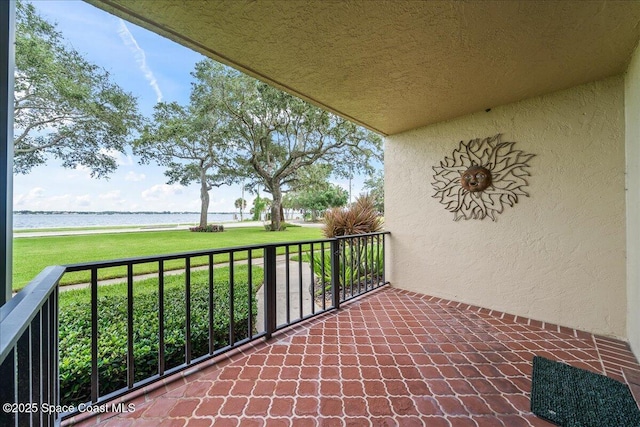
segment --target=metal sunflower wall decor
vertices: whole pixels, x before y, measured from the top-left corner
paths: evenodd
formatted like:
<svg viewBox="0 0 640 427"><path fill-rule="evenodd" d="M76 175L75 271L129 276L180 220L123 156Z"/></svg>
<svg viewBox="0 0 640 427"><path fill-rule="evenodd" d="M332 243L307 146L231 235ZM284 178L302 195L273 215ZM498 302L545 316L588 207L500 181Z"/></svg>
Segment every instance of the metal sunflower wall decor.
<svg viewBox="0 0 640 427"><path fill-rule="evenodd" d="M437 166L433 167L435 173L432 185L436 192L433 197L439 200L447 210L454 213L454 220L483 219L487 216L496 222L496 215L502 213L506 205L513 207L519 196L530 196L524 189L529 185L525 177L530 176L528 161L536 155L513 149L515 142L501 142L501 133L492 137L471 140L466 143L460 142L458 149L454 150L451 158L447 157Z"/></svg>

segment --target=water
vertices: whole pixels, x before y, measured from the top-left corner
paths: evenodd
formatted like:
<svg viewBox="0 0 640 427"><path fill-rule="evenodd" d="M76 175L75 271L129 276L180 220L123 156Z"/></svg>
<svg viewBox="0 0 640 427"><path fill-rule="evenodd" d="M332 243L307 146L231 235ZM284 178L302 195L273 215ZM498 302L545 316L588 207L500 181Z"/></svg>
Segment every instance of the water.
<svg viewBox="0 0 640 427"><path fill-rule="evenodd" d="M13 226L14 230L25 229L54 228L111 226L143 226L167 224L192 224L197 225L199 221L199 213L112 213L106 214L90 213L86 214L74 213L57 213L53 214L31 213L14 213L13 220ZM234 221L234 213L208 213L208 223L216 223Z"/></svg>

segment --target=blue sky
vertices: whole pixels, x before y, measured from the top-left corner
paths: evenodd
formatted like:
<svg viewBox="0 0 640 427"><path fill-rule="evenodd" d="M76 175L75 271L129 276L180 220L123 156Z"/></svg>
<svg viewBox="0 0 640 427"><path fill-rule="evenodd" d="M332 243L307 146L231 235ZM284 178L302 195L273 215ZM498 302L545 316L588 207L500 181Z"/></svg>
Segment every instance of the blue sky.
<svg viewBox="0 0 640 427"><path fill-rule="evenodd" d="M34 4L39 14L51 23L55 23L67 42L93 63L109 71L113 80L125 90L137 97L141 113L150 116L157 101L177 102L184 105L188 103L191 79L190 73L198 61L205 58L200 54L153 33L117 18L79 0L34 0ZM14 175L14 210L133 211L200 211L199 186L167 185L164 168L152 165L139 165L137 158L131 155L117 154L119 168L108 180L91 178L88 169L64 169L59 162L52 158L47 164L33 169L29 175ZM242 195L240 187L236 185L211 190L209 212L234 212L233 202ZM365 177L356 177L351 185L354 199L360 192ZM349 190L348 180L333 180L338 184ZM249 207L254 197L245 194Z"/></svg>

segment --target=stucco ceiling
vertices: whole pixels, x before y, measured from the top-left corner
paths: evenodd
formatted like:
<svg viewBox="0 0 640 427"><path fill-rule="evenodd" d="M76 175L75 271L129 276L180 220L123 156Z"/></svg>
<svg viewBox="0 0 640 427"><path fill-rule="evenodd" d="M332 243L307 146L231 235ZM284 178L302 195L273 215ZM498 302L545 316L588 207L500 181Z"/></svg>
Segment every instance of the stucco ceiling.
<svg viewBox="0 0 640 427"><path fill-rule="evenodd" d="M393 134L624 72L640 35L640 1L345 1L133 0L87 0L92 4L165 36L215 59L239 69L383 134Z"/></svg>

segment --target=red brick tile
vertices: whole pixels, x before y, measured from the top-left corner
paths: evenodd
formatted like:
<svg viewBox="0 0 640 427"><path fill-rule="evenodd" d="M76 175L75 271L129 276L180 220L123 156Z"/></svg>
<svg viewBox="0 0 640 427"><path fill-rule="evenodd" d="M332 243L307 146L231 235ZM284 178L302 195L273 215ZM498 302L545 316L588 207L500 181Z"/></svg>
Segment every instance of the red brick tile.
<svg viewBox="0 0 640 427"><path fill-rule="evenodd" d="M468 381L460 379L452 379L448 380L448 384L455 393L461 395L465 395L476 394L475 390Z"/></svg>
<svg viewBox="0 0 640 427"><path fill-rule="evenodd" d="M300 380L298 383L297 394L302 396L307 395L317 395L319 388L319 380Z"/></svg>
<svg viewBox="0 0 640 427"><path fill-rule="evenodd" d="M443 379L444 377L438 369L434 366L421 366L418 368L423 378L430 380L431 379Z"/></svg>
<svg viewBox="0 0 640 427"><path fill-rule="evenodd" d="M365 390L366 396L383 396L387 395L386 388L383 381L374 380L370 381L365 379L363 382Z"/></svg>
<svg viewBox="0 0 640 427"><path fill-rule="evenodd" d="M459 399L470 414L481 415L492 414L493 412L488 406L484 400L477 396L458 396L458 400Z"/></svg>
<svg viewBox="0 0 640 427"><path fill-rule="evenodd" d="M169 416L174 417L187 417L191 416L194 412L196 408L200 403L200 400L196 399L181 399L171 410L169 413Z"/></svg>
<svg viewBox="0 0 640 427"><path fill-rule="evenodd" d="M166 420L162 420L159 424L156 425L159 427L182 427L186 424L186 420L182 419L164 419Z"/></svg>
<svg viewBox="0 0 640 427"><path fill-rule="evenodd" d="M520 390L512 381L505 378L493 378L489 380L494 387L498 390L503 393L516 393L520 391ZM514 381L518 381L515 378Z"/></svg>
<svg viewBox="0 0 640 427"><path fill-rule="evenodd" d="M298 397L295 402L294 408L293 410L295 415L309 415L316 416L319 412L319 399L312 397Z"/></svg>
<svg viewBox="0 0 640 427"><path fill-rule="evenodd" d="M302 366L300 374L300 378L305 379L318 379L320 376L320 371L319 367L315 366Z"/></svg>
<svg viewBox="0 0 640 427"><path fill-rule="evenodd" d="M180 400L173 398L160 398L150 404L146 409L143 415L148 418L157 417L162 417L166 415Z"/></svg>
<svg viewBox="0 0 640 427"><path fill-rule="evenodd" d="M363 385L361 381L351 380L343 380L342 383L342 393L346 396L363 396L364 392Z"/></svg>
<svg viewBox="0 0 640 427"><path fill-rule="evenodd" d="M217 416L221 408L224 403L224 399L220 397L214 397L210 398L204 397L206 398L201 399L201 402L197 409L195 410L194 415L199 416Z"/></svg>
<svg viewBox="0 0 640 427"><path fill-rule="evenodd" d="M293 422L295 423L295 427L317 427L318 424L315 418L304 418L296 417Z"/></svg>
<svg viewBox="0 0 640 427"><path fill-rule="evenodd" d="M255 384L253 391L253 395L260 396L272 396L276 388L276 381L268 380L258 380Z"/></svg>
<svg viewBox="0 0 640 427"><path fill-rule="evenodd" d="M336 396L341 395L341 382L337 380L320 380L320 394L323 396Z"/></svg>
<svg viewBox="0 0 640 427"><path fill-rule="evenodd" d="M321 397L320 400L319 412L321 416L325 417L336 416L343 416L343 407L342 400L338 398L328 397Z"/></svg>
<svg viewBox="0 0 640 427"><path fill-rule="evenodd" d="M228 395L230 391L234 384L234 381L215 381L206 394L209 396L224 396Z"/></svg>
<svg viewBox="0 0 640 427"><path fill-rule="evenodd" d="M508 427L530 427L531 425L526 419L520 416L516 415L499 415L495 417L505 426ZM547 424L550 425L552 424Z"/></svg>
<svg viewBox="0 0 640 427"><path fill-rule="evenodd" d="M219 425L266 426L292 425L297 427L326 425L375 426L412 426L416 425L465 427L492 426L550 426L529 413L531 363L534 353L599 372L604 364L610 377L621 378L621 366L640 367L624 342L591 335L498 312L391 288L387 288L344 305L340 312L302 323L279 335L271 342L249 347L229 358L222 357L216 365L210 363L200 372L195 368L190 370L192 381L185 383L184 377L148 393L149 403L138 400L138 411L102 421L102 425L137 425L144 426L147 420L154 427L179 415L178 423L189 421L191 425ZM87 427L102 419L95 418L82 423ZM191 413L200 418L186 418Z"/></svg>
<svg viewBox="0 0 640 427"><path fill-rule="evenodd" d="M387 380L384 381L388 394L392 396L405 396L409 394L406 384L404 380Z"/></svg>
<svg viewBox="0 0 640 427"><path fill-rule="evenodd" d="M455 393L451 388L447 380L431 380L426 382L430 390L433 395L454 395Z"/></svg>
<svg viewBox="0 0 640 427"><path fill-rule="evenodd" d="M375 366L365 366L360 368L361 375L362 379L383 379L382 374L380 371L379 367Z"/></svg>
<svg viewBox="0 0 640 427"><path fill-rule="evenodd" d="M369 413L375 416L383 416L392 415L392 412L390 404L389 399L381 397L370 397L367 401L368 405Z"/></svg>
<svg viewBox="0 0 640 427"><path fill-rule="evenodd" d="M300 376L300 368L298 367L285 366L281 368L280 378L283 379L298 379Z"/></svg>
<svg viewBox="0 0 640 427"><path fill-rule="evenodd" d="M344 422L341 418L335 417L326 417L328 418L323 418L319 420L319 426L322 427L343 427L344 423Z"/></svg>
<svg viewBox="0 0 640 427"><path fill-rule="evenodd" d="M477 427L505 427L503 423L498 419L494 417L490 416L478 416L473 418L474 422L479 426Z"/></svg>
<svg viewBox="0 0 640 427"><path fill-rule="evenodd" d="M438 403L440 407L445 414L452 415L468 415L469 413L464 406L460 400L455 397L451 396L443 396L438 398Z"/></svg>
<svg viewBox="0 0 640 427"><path fill-rule="evenodd" d="M359 379L361 378L360 371L357 367L353 366L345 366L341 371L341 377L344 379Z"/></svg>
<svg viewBox="0 0 640 427"><path fill-rule="evenodd" d="M414 402L409 397L399 396L390 396L389 399L391 403L394 413L400 415L418 415Z"/></svg>
<svg viewBox="0 0 640 427"><path fill-rule="evenodd" d="M494 413L501 414L510 414L517 413L519 410L528 411L529 403L527 398L520 395L483 395L481 396ZM523 401L517 401L518 399L512 400L511 396L515 396L526 401L526 405Z"/></svg>
<svg viewBox="0 0 640 427"><path fill-rule="evenodd" d="M248 403L248 398L244 397L239 397L229 396L225 401L220 411L220 415L239 415L243 413L244 409Z"/></svg>
<svg viewBox="0 0 640 427"><path fill-rule="evenodd" d="M249 402L245 410L245 415L250 416L267 416L269 408L271 404L271 399L264 397L254 397L249 400Z"/></svg>
<svg viewBox="0 0 640 427"><path fill-rule="evenodd" d="M277 381L275 388L274 394L279 396L284 395L289 396L295 394L298 384L296 381L290 380Z"/></svg>
<svg viewBox="0 0 640 427"><path fill-rule="evenodd" d="M451 424L447 420L446 418L436 417L422 417L423 421L424 421L426 426L431 427L451 427Z"/></svg>
<svg viewBox="0 0 640 427"><path fill-rule="evenodd" d="M254 381L246 380L240 380L236 381L230 392L233 395L247 396L250 395L254 387L255 383Z"/></svg>
<svg viewBox="0 0 640 427"><path fill-rule="evenodd" d="M347 417L357 417L361 416L366 417L368 413L366 400L362 397L345 397L343 400L344 408L344 412Z"/></svg>
<svg viewBox="0 0 640 427"><path fill-rule="evenodd" d="M451 425L451 427L477 427L477 425L471 418L465 417L449 417L447 418Z"/></svg>
<svg viewBox="0 0 640 427"><path fill-rule="evenodd" d="M273 397L272 402L269 412L270 415L276 417L287 417L293 415L294 399L290 397Z"/></svg>
<svg viewBox="0 0 640 427"><path fill-rule="evenodd" d="M231 367L231 366L224 369L223 369L219 376L219 379L223 380L225 379L229 379L233 380L238 378L243 368L242 366L235 366Z"/></svg>

